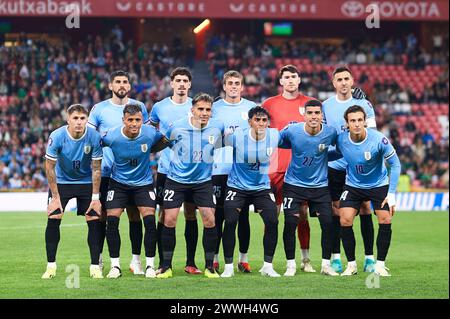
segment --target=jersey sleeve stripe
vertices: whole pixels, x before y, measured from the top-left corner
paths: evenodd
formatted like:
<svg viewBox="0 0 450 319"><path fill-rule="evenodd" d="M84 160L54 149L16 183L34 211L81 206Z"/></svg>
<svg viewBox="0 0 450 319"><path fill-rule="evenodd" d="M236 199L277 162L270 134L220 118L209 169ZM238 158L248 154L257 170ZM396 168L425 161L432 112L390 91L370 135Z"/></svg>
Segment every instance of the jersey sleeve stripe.
<svg viewBox="0 0 450 319"><path fill-rule="evenodd" d="M49 156L51 155L47 154L46 153L45 158L50 160L53 161L57 161L57 157Z"/></svg>
<svg viewBox="0 0 450 319"><path fill-rule="evenodd" d="M93 157L92 160L102 160L102 157Z"/></svg>
<svg viewBox="0 0 450 319"><path fill-rule="evenodd" d="M385 158L386 160L390 158L395 155L396 151L395 153L395 150L387 156L385 156Z"/></svg>
<svg viewBox="0 0 450 319"><path fill-rule="evenodd" d="M93 124L92 123L88 121L88 123L87 124L91 127L97 130L98 127Z"/></svg>
<svg viewBox="0 0 450 319"><path fill-rule="evenodd" d="M151 119L150 119L145 123L149 123L154 126L155 126L159 124L159 122L156 122Z"/></svg>

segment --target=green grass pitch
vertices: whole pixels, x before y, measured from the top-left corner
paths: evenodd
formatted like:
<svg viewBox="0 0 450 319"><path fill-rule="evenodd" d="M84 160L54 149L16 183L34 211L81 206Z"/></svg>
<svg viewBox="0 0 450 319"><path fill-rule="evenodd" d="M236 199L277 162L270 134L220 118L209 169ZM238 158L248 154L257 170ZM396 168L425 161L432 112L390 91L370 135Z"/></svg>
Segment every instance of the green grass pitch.
<svg viewBox="0 0 450 319"><path fill-rule="evenodd" d="M72 213L66 213L61 228L61 239L57 256L58 271L56 277L51 280L44 280L40 278L46 267L44 233L46 221L45 213L0 213L0 241L2 245L0 252L0 298L142 298L195 299L218 298L222 299L235 298L256 299L269 298L355 298L359 299L402 298L449 298L449 212L423 212L406 213L398 212L393 219L393 238L386 265L391 269L392 278L380 278L379 283L371 282L379 288L367 288L366 281L368 274L361 272L363 261L363 247L359 229L359 218L355 222L355 232L357 239L357 260L360 272L356 277L326 277L319 273L309 274L298 272L295 277L267 278L260 275L258 271L262 264L262 240L263 226L260 217L255 214L250 215L252 229L249 260L254 272L250 274L236 273L234 278L206 279L203 275L194 276L183 273L185 255L184 228L184 218L180 214L177 230L177 244L174 260L174 277L167 280L147 279L142 276L133 276L128 270L131 252L128 236L128 223L126 215L122 216L120 227L122 242L121 252L122 278L115 280L93 280L89 278L89 255L86 241L87 227L83 218L77 217ZM311 229L311 257L316 270L320 271L321 256L318 219L310 219ZM282 239L283 217L280 217L279 238L274 264L276 270L282 274L286 267ZM67 265L77 265L80 271L79 288L67 288L66 281L71 282L71 274L66 272ZM200 236L196 260L199 267L203 267L203 250ZM297 241L297 264L300 264L300 249ZM106 257L104 276L110 268ZM221 251L221 269L223 269L223 260Z"/></svg>

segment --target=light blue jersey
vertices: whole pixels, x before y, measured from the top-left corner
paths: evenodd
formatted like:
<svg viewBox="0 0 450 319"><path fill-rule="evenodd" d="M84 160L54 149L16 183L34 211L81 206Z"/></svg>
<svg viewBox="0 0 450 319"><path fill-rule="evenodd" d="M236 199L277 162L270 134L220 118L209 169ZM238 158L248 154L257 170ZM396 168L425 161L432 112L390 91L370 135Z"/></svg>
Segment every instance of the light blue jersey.
<svg viewBox="0 0 450 319"><path fill-rule="evenodd" d="M112 98L98 103L91 109L88 121L89 125L97 130L102 136L107 131L123 124L122 122L124 105L119 105L112 103ZM103 154L104 152L102 163L102 177L110 177L111 173L111 169L114 161L114 158L110 149L104 147ZM128 99L128 104L136 104L141 106L144 124L149 124L148 112L145 106L142 102L132 99Z"/></svg>
<svg viewBox="0 0 450 319"><path fill-rule="evenodd" d="M211 179L212 173L213 159L214 149L223 146L223 142L224 126L222 122L215 119L210 119L206 127L202 129L196 128L191 124L191 117L188 116L183 119L177 121L173 123L166 133L166 137L172 141L172 149L174 153L174 157L170 164L169 172L167 176L171 179L179 183L186 184L202 183Z"/></svg>
<svg viewBox="0 0 450 319"><path fill-rule="evenodd" d="M286 173L284 181L289 184L296 186L308 188L316 188L328 186L328 148L335 145L338 136L335 129L326 125L322 125L321 131L315 135L311 135L305 131L305 123L296 123L288 126L280 132L282 141L280 145L281 148L288 148L292 149L292 158Z"/></svg>
<svg viewBox="0 0 450 319"><path fill-rule="evenodd" d="M351 98L345 101L339 101L336 95L323 102L323 106L324 122L327 125L335 128L338 134L340 134L346 131L346 123L344 117L344 113L350 106L357 105L361 106L365 111L367 115L366 122L368 127L376 129L375 114L374 109L372 105L368 100L364 99L359 99ZM343 171L346 169L347 163L344 158L334 161L330 161L328 165L330 167L337 170Z"/></svg>
<svg viewBox="0 0 450 319"><path fill-rule="evenodd" d="M153 184L152 170L150 168L150 154L152 146L158 142L163 136L157 129L149 125L143 125L139 134L136 138L128 138L123 132L124 126L120 126L106 132L102 139L103 145L109 147L113 153L114 159L111 176L112 179L120 183L132 186L143 186Z"/></svg>
<svg viewBox="0 0 450 319"><path fill-rule="evenodd" d="M82 137L75 139L69 134L67 125L59 128L52 132L49 138L45 157L50 160L57 161L55 169L58 184L85 184L92 183L92 177L91 160L102 160L101 138L99 133L90 127L86 127L86 130Z"/></svg>
<svg viewBox="0 0 450 319"><path fill-rule="evenodd" d="M362 142L356 143L351 140L349 131L339 135L337 141L337 151L341 153L348 162L346 180L346 185L361 189L369 189L384 186L389 184L389 193L395 193L400 173L400 163L395 150L387 138L381 133L372 129L366 129L367 137ZM390 178L386 169L385 160L389 163L391 170Z"/></svg>
<svg viewBox="0 0 450 319"><path fill-rule="evenodd" d="M172 123L187 116L190 112L192 107L192 98L189 97L186 102L182 104L178 104L173 101L171 97L167 97L161 101L154 104L150 114L150 121L153 126L159 124L159 129L162 134L166 134L169 127ZM160 157L158 164L158 172L167 175L169 169L170 163L173 157L173 152L170 148L166 148L161 152Z"/></svg>
<svg viewBox="0 0 450 319"><path fill-rule="evenodd" d="M270 189L270 180L268 175L271 156L278 146L280 139L280 135L277 129L270 128L266 130L266 135L264 139L256 141L252 136L249 128L245 129L237 128L233 134L229 135L225 138L226 144L234 149L232 168L228 178L227 186L248 191L257 191L266 189Z"/></svg>
<svg viewBox="0 0 450 319"><path fill-rule="evenodd" d="M217 101L213 104L212 113L212 117L217 119L223 122L226 130L232 132L239 127L244 129L249 128L248 117L248 111L257 105L255 103L243 98L237 103L233 104L229 103L223 99ZM233 162L233 147L227 146L216 150L215 149L213 170L212 175L227 175L230 173Z"/></svg>

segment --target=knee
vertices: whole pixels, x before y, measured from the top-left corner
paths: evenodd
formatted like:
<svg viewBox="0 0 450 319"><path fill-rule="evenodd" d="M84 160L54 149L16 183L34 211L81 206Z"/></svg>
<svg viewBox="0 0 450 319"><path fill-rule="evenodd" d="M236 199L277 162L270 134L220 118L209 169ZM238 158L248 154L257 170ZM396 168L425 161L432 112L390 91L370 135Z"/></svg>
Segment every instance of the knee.
<svg viewBox="0 0 450 319"><path fill-rule="evenodd" d="M189 209L186 209L184 213L185 219L188 221L196 221L197 219L196 220L195 207L193 210Z"/></svg>
<svg viewBox="0 0 450 319"><path fill-rule="evenodd" d="M201 211L203 218L203 223L205 228L210 228L215 227L215 221L214 210L210 208L204 208L202 212Z"/></svg>
<svg viewBox="0 0 450 319"><path fill-rule="evenodd" d="M352 226L353 224L353 220L352 218L344 217L346 216L341 216L340 219L340 225L344 227Z"/></svg>
<svg viewBox="0 0 450 319"><path fill-rule="evenodd" d="M169 215L165 215L164 218L164 226L170 228L174 228L176 225L176 216Z"/></svg>

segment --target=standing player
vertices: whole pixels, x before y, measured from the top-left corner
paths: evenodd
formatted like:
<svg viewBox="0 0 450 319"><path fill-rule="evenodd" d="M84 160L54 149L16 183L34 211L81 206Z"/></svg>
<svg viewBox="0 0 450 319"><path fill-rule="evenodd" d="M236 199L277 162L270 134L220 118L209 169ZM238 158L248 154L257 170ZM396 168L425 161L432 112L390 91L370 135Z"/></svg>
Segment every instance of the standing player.
<svg viewBox="0 0 450 319"><path fill-rule="evenodd" d="M289 124L300 122L304 122L304 107L305 103L314 98L306 96L299 92L299 86L301 82L298 69L293 65L284 65L279 72L279 82L283 89L282 94L269 98L263 102L262 106L269 111L271 121L270 126L276 128L280 131ZM270 175L271 185L274 192L279 213L283 201L282 188L284 181L284 176L291 159L291 151L283 149L278 149L274 152L274 156L270 164ZM310 229L307 214L307 206L302 204L299 208L300 215L298 227L298 235L301 247L302 257L301 270L307 272L315 272L311 264L309 256Z"/></svg>
<svg viewBox="0 0 450 319"><path fill-rule="evenodd" d="M141 107L144 124L148 124L148 113L144 104L136 100L130 99L128 95L131 89L130 77L128 73L124 71L119 70L111 73L110 78L109 89L112 93L112 97L95 105L92 109L89 117L88 124L93 127L102 134L115 127L122 125L123 111L126 104L136 104ZM140 275L144 274L141 263L140 257L142 242L142 223L139 212L134 204L130 203L127 207L127 212L129 219L129 232L132 249L132 259L130 263L130 270L136 275ZM102 203L103 210L102 221L102 231L100 247L102 252L104 244L106 225L106 196L114 158L110 149L106 146L103 151L104 155L102 163L102 180L100 188L100 199Z"/></svg>
<svg viewBox="0 0 450 319"><path fill-rule="evenodd" d="M307 201L310 211L318 215L321 228L322 264L321 274L333 276L339 276L331 266L330 260L332 248L332 212L331 199L328 188L327 170L328 154L328 148L336 144L337 134L334 128L322 125L323 116L322 111L322 104L316 100L311 100L305 103L305 123L291 124L280 133L282 141L280 147L292 149L292 159L285 176L283 188L285 221L283 235L284 244L287 262L287 268L284 276L294 276L296 272L295 251L295 230L298 224L299 215L298 213L301 203Z"/></svg>
<svg viewBox="0 0 450 319"><path fill-rule="evenodd" d="M226 137L226 144L234 149L232 168L227 183L225 203L225 226L223 236L223 242L225 261L225 269L220 277L234 277L233 258L235 243L235 232L238 220L243 208L253 204L256 212L262 217L265 227L263 242L264 250L264 264L260 271L263 276L276 277L281 277L273 268L272 262L278 239L278 218L275 197L272 192L268 175L269 163L272 152L278 147L279 139L279 132L275 129L268 129L269 117L267 110L261 107L257 106L248 111L248 115L250 128L243 129L238 127L233 134Z"/></svg>
<svg viewBox="0 0 450 319"><path fill-rule="evenodd" d="M171 265L175 246L175 228L178 214L181 206L188 196L192 197L201 214L204 226L203 235L203 244L205 255L205 277L210 278L216 278L220 277L213 267L214 252L217 244L217 234L214 215L215 200L211 178L214 149L222 146L222 138L224 131L223 123L217 120L210 119L212 110L212 99L208 94L200 93L193 98L191 111L193 116L187 116L183 119L174 122L166 133L173 144L174 157L171 163L164 190L164 227L161 233L163 253L163 270L156 276L163 279L172 277Z"/></svg>
<svg viewBox="0 0 450 319"><path fill-rule="evenodd" d="M213 110L212 117L223 121L225 128L232 132L238 128L249 128L248 115L249 110L255 106L255 103L241 97L243 90L243 78L242 74L234 70L230 70L223 75L223 89L225 93L225 98L217 101L213 104ZM214 258L214 266L217 271L219 268L219 250L222 234L222 230L224 218L224 209L225 191L227 187L227 181L233 162L233 148L229 146L215 150L214 159L214 164L212 174L215 195L217 200L215 215L216 226L218 235L218 241ZM250 240L250 228L248 207L243 207L239 215L238 238L239 236L239 259L238 268L241 272L248 273L252 272L248 261L247 253Z"/></svg>
<svg viewBox="0 0 450 319"><path fill-rule="evenodd" d="M170 84L173 90L173 95L164 99L153 106L150 115L150 123L155 126L159 126L161 133L165 134L172 123L187 116L190 112L192 105L192 99L187 95L191 87L192 79L192 73L186 67L177 67L171 72L170 76L171 80ZM189 202L184 202L184 208L186 221L185 230L185 234L187 258L186 263L185 272L192 274L201 274L195 263L195 256L198 238L198 226L195 211L195 205ZM156 183L157 199L157 204L160 205L160 211L158 225L158 250L161 268L163 260L161 242L161 233L164 226L163 219L163 191L171 160L173 156L170 148L166 148L162 153L158 165L158 171Z"/></svg>
<svg viewBox="0 0 450 319"><path fill-rule="evenodd" d="M391 276L385 266L385 261L390 245L392 232L391 227L392 218L395 211L395 194L400 174L401 166L395 150L386 137L381 133L375 130L365 128L366 120L366 114L362 106L354 105L347 109L344 115L349 131L338 135L337 150L341 152L347 162L347 175L343 193L340 198L340 205L339 209L342 241L348 262L347 268L341 276L348 276L357 274L357 265L355 259L355 239L352 226L355 217L363 201L371 201L377 217L379 226L377 241L377 260L374 266L374 273L380 276ZM390 167L389 176L385 164L386 160Z"/></svg>
<svg viewBox="0 0 450 319"><path fill-rule="evenodd" d="M100 135L94 129L86 127L88 115L87 111L81 104L73 104L67 110L68 118L67 125L53 131L50 135L46 152L46 173L50 189L47 210L48 218L45 236L47 256L47 269L41 278L50 279L56 275L56 254L60 236L60 226L66 205L71 198L77 198L77 215L85 215L88 227L88 243L91 257L90 276L94 278L103 278L102 272L99 266L100 242L100 227L101 204L99 200L99 191L101 176L102 151L100 141Z"/></svg>
<svg viewBox="0 0 450 319"><path fill-rule="evenodd" d="M108 190L106 203L107 207L107 239L111 262L111 269L106 278L117 278L121 276L121 272L119 255L121 243L119 229L119 222L121 214L131 200L136 206L143 218L145 230L144 243L146 258L146 267L145 276L149 278L155 278L154 259L156 252L156 231L155 216L156 196L154 192L152 172L150 168L150 152L157 151L158 144L165 137L153 127L148 125L143 125L143 118L141 105L127 104L123 111L123 125L106 132L102 138L103 145L109 147L113 154L114 160Z"/></svg>
<svg viewBox="0 0 450 319"><path fill-rule="evenodd" d="M337 67L333 73L333 85L336 90L336 95L331 97L323 102L324 121L327 125L335 128L338 134L343 133L346 129L346 123L343 115L348 108L353 105L359 105L364 108L367 115L367 127L376 129L375 115L374 110L370 102L365 99L358 99L352 96L352 88L354 81L350 70L346 67ZM347 164L345 158L334 161L328 163L329 171L328 175L330 191L333 203L333 249L332 266L338 272L342 272L342 265L340 257L340 235L339 200L342 193L345 182ZM372 272L374 264L373 250L374 238L374 230L371 213L370 202L364 201L359 211L361 229L365 250L365 254L364 271Z"/></svg>

